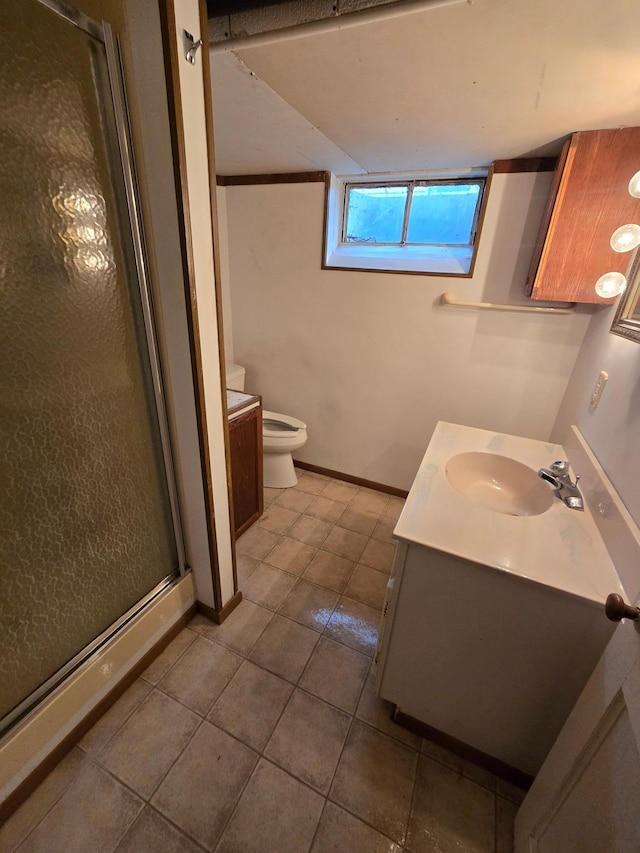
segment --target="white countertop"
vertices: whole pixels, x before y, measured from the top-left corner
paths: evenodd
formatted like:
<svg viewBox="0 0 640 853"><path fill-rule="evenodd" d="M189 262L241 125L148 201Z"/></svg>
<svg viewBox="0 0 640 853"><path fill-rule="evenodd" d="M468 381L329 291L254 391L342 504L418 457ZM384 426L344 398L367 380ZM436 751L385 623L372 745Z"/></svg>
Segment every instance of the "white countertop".
<svg viewBox="0 0 640 853"><path fill-rule="evenodd" d="M248 394L230 389L226 389L227 410L229 419L234 419L260 405L260 398L255 395Z"/></svg>
<svg viewBox="0 0 640 853"><path fill-rule="evenodd" d="M512 458L536 470L549 466L555 460L568 458L560 445L443 422L438 422L394 532L396 538L422 545L548 586L602 605L610 592L624 592L588 506L582 512L570 509L557 497L547 512L533 516L515 516L494 512L455 490L445 476L445 464L456 454L471 451L491 452Z"/></svg>

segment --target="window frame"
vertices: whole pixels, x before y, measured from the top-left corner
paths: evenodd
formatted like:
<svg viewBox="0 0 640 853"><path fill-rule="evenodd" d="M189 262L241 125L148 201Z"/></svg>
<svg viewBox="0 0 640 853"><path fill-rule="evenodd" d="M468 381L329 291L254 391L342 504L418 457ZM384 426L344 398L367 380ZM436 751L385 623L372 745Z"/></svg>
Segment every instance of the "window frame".
<svg viewBox="0 0 640 853"><path fill-rule="evenodd" d="M473 274L490 189L493 166L485 168L401 174L370 174L346 176L328 175L326 182L324 236L322 269L331 269L459 277L470 278ZM476 207L471 232L471 242L467 244L407 243L406 238L408 232L413 191L416 186L428 186L436 184L459 184L482 183L480 203ZM402 235L404 242L392 243L346 240L346 232L350 189L360 186L379 187L408 186L404 215Z"/></svg>

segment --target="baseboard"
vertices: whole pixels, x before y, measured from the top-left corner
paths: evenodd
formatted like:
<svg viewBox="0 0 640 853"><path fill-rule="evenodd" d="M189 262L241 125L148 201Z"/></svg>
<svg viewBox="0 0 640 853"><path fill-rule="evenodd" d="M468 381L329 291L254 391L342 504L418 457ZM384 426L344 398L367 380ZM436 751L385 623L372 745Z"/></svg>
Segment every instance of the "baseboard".
<svg viewBox="0 0 640 853"><path fill-rule="evenodd" d="M150 664L166 647L188 623L198 610L195 602L171 627L167 632L91 710L78 725L74 727L46 757L15 789L0 805L0 826L4 823L9 817L33 792L57 765L73 748L101 717L134 682Z"/></svg>
<svg viewBox="0 0 640 853"><path fill-rule="evenodd" d="M218 624L222 624L227 617L232 613L242 600L242 592L238 590L222 609L217 610L199 601L195 602L198 611L210 619Z"/></svg>
<svg viewBox="0 0 640 853"><path fill-rule="evenodd" d="M371 481L348 474L329 469L298 460L294 460L294 465L299 468L315 473L324 475L336 479L352 483L359 486L386 493L406 499L409 491Z"/></svg>
<svg viewBox="0 0 640 853"><path fill-rule="evenodd" d="M467 744L400 711L396 708L392 718L397 724L441 746L512 784L522 789L528 790L533 782L533 777Z"/></svg>

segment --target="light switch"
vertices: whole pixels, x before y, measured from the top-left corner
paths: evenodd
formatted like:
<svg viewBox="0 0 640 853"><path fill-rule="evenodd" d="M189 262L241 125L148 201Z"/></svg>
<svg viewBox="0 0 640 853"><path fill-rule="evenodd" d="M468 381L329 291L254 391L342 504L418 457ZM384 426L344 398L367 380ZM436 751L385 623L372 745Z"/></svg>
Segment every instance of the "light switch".
<svg viewBox="0 0 640 853"><path fill-rule="evenodd" d="M605 371L601 371L599 375L593 390L590 401L590 408L595 409L598 405L605 385L608 379L608 373Z"/></svg>

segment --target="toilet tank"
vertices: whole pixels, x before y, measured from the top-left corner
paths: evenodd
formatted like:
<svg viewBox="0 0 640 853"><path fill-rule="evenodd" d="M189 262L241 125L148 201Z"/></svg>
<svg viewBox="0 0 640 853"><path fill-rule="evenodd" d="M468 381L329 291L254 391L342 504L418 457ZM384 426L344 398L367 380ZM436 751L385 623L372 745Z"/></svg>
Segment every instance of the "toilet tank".
<svg viewBox="0 0 640 853"><path fill-rule="evenodd" d="M226 387L231 390L240 391L244 391L245 383L245 368L236 364L231 363L226 365Z"/></svg>

